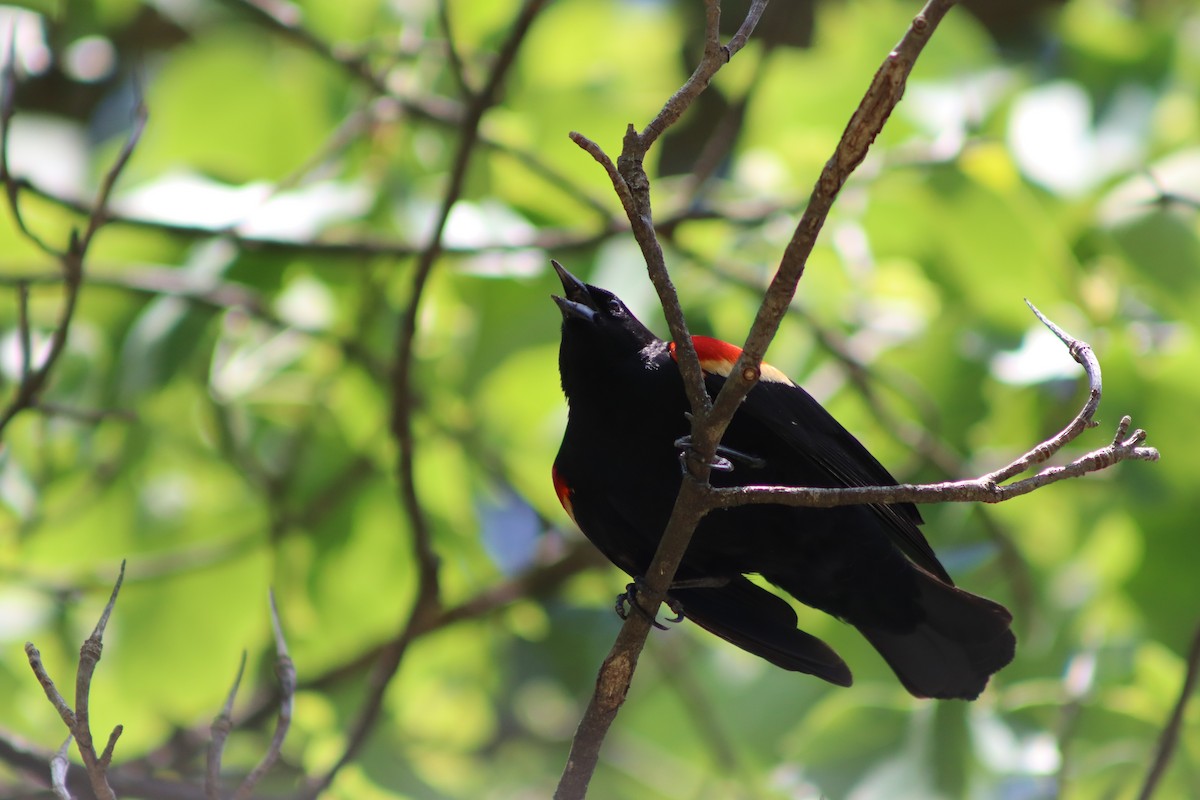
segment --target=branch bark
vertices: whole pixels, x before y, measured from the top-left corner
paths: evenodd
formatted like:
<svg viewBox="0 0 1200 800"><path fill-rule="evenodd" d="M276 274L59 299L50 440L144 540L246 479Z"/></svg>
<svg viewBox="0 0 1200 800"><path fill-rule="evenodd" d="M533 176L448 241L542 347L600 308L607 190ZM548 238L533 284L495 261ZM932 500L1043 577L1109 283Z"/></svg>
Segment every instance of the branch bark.
<svg viewBox="0 0 1200 800"><path fill-rule="evenodd" d="M107 206L115 184L127 164L143 133L149 114L139 94L130 132L114 163L104 175L92 206L87 211L87 222L82 235L73 229L66 247L60 251L49 244L27 225L21 211L20 194L26 183L11 173L8 154L16 88L15 57L11 47L0 79L0 181L3 185L10 210L20 232L40 250L58 261L63 289L63 303L45 355L40 365L34 367L29 345L30 325L27 315L27 297L23 288L19 294L20 333L22 348L22 375L13 397L0 413L0 436L11 421L21 412L37 406L55 365L65 350L84 276L84 261L95 236L108 220Z"/></svg>
<svg viewBox="0 0 1200 800"><path fill-rule="evenodd" d="M103 636L124 579L125 565L122 561L121 569L109 599L92 633L81 647L79 664L76 675L75 711L71 709L52 681L41 660L39 650L30 642L26 643L25 649L31 668L51 703L58 712L75 741L84 764L92 791L99 800L116 800L116 796L109 783L107 773L115 745L123 729L119 724L112 731L102 754L96 755L90 726L89 703L91 681L103 648ZM66 794L65 774L65 756L51 762L52 784Z"/></svg>

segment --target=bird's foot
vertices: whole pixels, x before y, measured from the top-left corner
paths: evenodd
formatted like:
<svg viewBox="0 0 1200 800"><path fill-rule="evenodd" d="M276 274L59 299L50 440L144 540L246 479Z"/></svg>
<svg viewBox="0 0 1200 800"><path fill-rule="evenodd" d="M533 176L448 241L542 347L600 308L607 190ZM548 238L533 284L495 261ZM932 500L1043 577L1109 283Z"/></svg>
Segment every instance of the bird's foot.
<svg viewBox="0 0 1200 800"><path fill-rule="evenodd" d="M730 472L734 470L736 463L755 469L761 469L766 465L766 461L756 456L722 445L718 445L713 459L709 461L709 466L712 470ZM676 439L674 444L680 451L679 457L682 469L686 471L686 460L688 452L693 449L692 437L688 435Z"/></svg>
<svg viewBox="0 0 1200 800"><path fill-rule="evenodd" d="M648 620L653 626L662 630L667 630L667 625L662 624L638 602L637 596L642 587L643 579L637 576L632 583L627 584L626 591L618 596L614 607L617 614L622 620L627 619L630 607ZM675 581L668 590L707 588L721 588L729 583L729 577L713 576ZM665 621L669 624L677 624L686 617L681 602L669 594L664 597L663 602L674 616Z"/></svg>
<svg viewBox="0 0 1200 800"><path fill-rule="evenodd" d="M638 601L637 596L641 587L642 579L638 577L632 582L627 584L625 592L617 596L615 610L618 616L623 620L627 618L631 608L646 619L655 627L661 630L667 630L668 626L659 622L654 615L643 607ZM668 594L663 601L674 616L665 621L669 624L676 624L682 621L685 616L680 603Z"/></svg>

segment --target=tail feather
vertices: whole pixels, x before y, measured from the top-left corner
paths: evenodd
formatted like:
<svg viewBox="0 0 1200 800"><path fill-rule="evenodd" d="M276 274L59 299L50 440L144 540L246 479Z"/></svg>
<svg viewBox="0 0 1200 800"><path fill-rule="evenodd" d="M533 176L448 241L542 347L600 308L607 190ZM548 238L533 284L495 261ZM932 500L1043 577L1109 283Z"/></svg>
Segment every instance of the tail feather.
<svg viewBox="0 0 1200 800"><path fill-rule="evenodd" d="M819 639L798 629L796 613L786 601L739 576L723 587L672 590L671 596L681 604L685 617L723 639L784 669L810 674L840 686L849 686L852 682L851 671L835 651Z"/></svg>
<svg viewBox="0 0 1200 800"><path fill-rule="evenodd" d="M913 568L918 576L918 605L925 616L913 629L899 631L863 624L855 625L880 653L906 688L916 697L974 700L985 688L990 676L1008 664L1014 656L1016 639L1010 628L1011 614L1001 605L947 584L918 568Z"/></svg>

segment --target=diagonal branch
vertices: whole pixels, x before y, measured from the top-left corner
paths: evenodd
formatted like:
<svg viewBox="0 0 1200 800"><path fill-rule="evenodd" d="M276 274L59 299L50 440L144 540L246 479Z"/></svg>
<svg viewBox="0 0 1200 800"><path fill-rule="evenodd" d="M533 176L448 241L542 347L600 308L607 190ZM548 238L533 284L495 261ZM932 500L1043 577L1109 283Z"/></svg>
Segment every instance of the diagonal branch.
<svg viewBox="0 0 1200 800"><path fill-rule="evenodd" d="M1160 735L1155 751L1154 759L1138 795L1138 800L1148 800L1152 798L1178 744L1185 711L1191 697L1200 681L1200 626L1196 627L1190 646L1186 664L1186 672L1179 696L1166 725Z"/></svg>
<svg viewBox="0 0 1200 800"><path fill-rule="evenodd" d="M780 265L766 293L744 345L742 354L714 403L712 418L707 425L694 424L692 435L697 457L707 459L711 457L735 411L758 379L761 361L788 308L823 225L841 189L850 175L865 158L869 149L903 95L907 80L919 56L943 18L957 0L929 0L877 71L863 98L856 108L833 154L824 167L815 185L808 204L783 254Z"/></svg>
<svg viewBox="0 0 1200 800"><path fill-rule="evenodd" d="M930 0L877 72L816 184L811 197L752 326L743 353L714 403L710 405L698 360L654 231L649 202L649 182L642 165L646 147L661 131L649 127L642 138L630 127L616 168L633 195L633 205L625 205L625 196L617 188L667 317L693 415L692 448L681 489L654 558L644 577L645 591L639 594L646 609L651 611L660 605L699 521L708 510L708 465L735 410L758 379L762 357L786 312L820 230L843 184L862 160L901 97L915 61L954 0ZM595 690L575 736L555 798L583 798L605 736L627 692L650 627L649 615L630 614L601 668ZM707 0L705 59L725 58L728 51L714 46L719 12L717 0ZM737 36L749 36L764 5L756 2ZM697 97L711 79L699 67L689 83ZM668 104L664 119L676 120L675 102L682 94L677 92Z"/></svg>
<svg viewBox="0 0 1200 800"><path fill-rule="evenodd" d="M1075 438L1087 428L1095 427L1097 423L1093 419L1102 395L1102 383L1100 366L1089 344L1071 336L1050 320L1030 302L1026 300L1028 306L1043 324L1053 332L1067 347L1072 358L1083 367L1089 379L1089 398L1072 422L1052 438L1034 448L1007 466L986 476L989 481L999 483L1025 471L1034 464L1046 461L1066 444ZM1123 438L1120 432L1115 439Z"/></svg>
<svg viewBox="0 0 1200 800"><path fill-rule="evenodd" d="M40 365L33 369L26 344L29 334L28 321L25 317L25 296L20 294L23 357L22 376L13 397L0 413L0 434L17 414L36 405L55 365L65 349L83 280L85 258L96 234L107 221L107 205L115 184L128 162L143 132L147 119L147 110L139 93L131 130L116 160L106 173L88 215L87 224L82 235L72 230L66 250L59 251L50 246L26 225L21 213L19 193L24 182L11 174L7 156L16 85L11 51L8 62L0 76L0 91L4 92L0 104L0 180L4 185L9 207L22 234L42 251L59 261L64 295L62 307L45 355Z"/></svg>
<svg viewBox="0 0 1200 800"><path fill-rule="evenodd" d="M306 795L314 798L330 786L337 773L357 755L381 713L384 695L412 639L441 609L437 554L433 548L431 526L423 510L416 486L415 444L413 429L415 343L421 302L429 278L442 252L442 237L451 212L464 191L468 167L478 144L483 116L497 100L501 86L515 62L519 47L547 0L526 0L497 56L486 84L472 96L460 126L460 134L450 177L435 224L413 270L408 305L401 317L395 339L396 358L392 379L393 386L391 432L398 446L397 469L401 498L413 537L413 555L417 570L417 590L410 613L399 634L385 650L371 676L367 697L348 735L346 749L331 768L308 785Z"/></svg>

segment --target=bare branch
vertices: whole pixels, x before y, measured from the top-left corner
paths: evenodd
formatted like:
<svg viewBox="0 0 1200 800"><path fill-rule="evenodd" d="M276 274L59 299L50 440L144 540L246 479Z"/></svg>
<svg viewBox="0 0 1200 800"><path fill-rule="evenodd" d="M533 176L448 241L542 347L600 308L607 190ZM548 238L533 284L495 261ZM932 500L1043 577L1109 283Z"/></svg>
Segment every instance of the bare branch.
<svg viewBox="0 0 1200 800"><path fill-rule="evenodd" d="M986 478L919 485L907 484L836 488L819 488L756 486L722 489L709 488L704 495L713 508L728 508L743 505L771 504L823 508L862 504L974 502L997 503L1006 501L1059 481L1103 470L1125 460L1155 461L1160 456L1155 448L1139 446L1145 432L1138 431L1139 436L1089 452L1064 466L1049 467L1028 478L1003 486L989 482Z"/></svg>
<svg viewBox="0 0 1200 800"><path fill-rule="evenodd" d="M719 40L720 0L705 0L706 15L705 48L702 58L690 77L667 102L657 116L648 124L639 137L639 146L643 154L670 126L674 124L708 86L715 75L744 45L753 31L767 6L767 0L754 0L740 28L727 46L722 46Z"/></svg>
<svg viewBox="0 0 1200 800"><path fill-rule="evenodd" d="M116 159L105 175L98 192L83 236L79 238L78 248L80 261L86 252L97 231L107 222L107 209L109 200L117 180L127 164L143 133L148 119L148 110L140 91L136 97L133 122L130 133Z"/></svg>
<svg viewBox="0 0 1200 800"><path fill-rule="evenodd" d="M17 283L18 301L18 324L21 358L20 379L22 383L28 381L33 369L32 344L32 338L28 314L29 296L29 282L21 280Z"/></svg>
<svg viewBox="0 0 1200 800"><path fill-rule="evenodd" d="M1177 745L1187 705L1200 679L1200 624L1193 634L1187 658L1186 672L1179 697L1159 738L1153 761L1138 796L1139 800L1150 800L1154 794L1161 779L1165 773Z"/></svg>
<svg viewBox="0 0 1200 800"><path fill-rule="evenodd" d="M276 645L276 673L280 683L280 700L276 726L269 747L261 760L246 777L238 788L234 795L235 800L247 800L252 796L255 786L279 758L283 743L290 728L294 706L294 699L297 681L294 663L290 657L283 632L273 591L269 595L272 626Z"/></svg>
<svg viewBox="0 0 1200 800"><path fill-rule="evenodd" d="M63 255L50 246L27 226L22 214L19 199L21 182L12 175L8 159L8 153L12 120L15 113L15 100L17 84L16 67L17 60L15 50L16 27L11 30L4 68L0 73L0 181L3 182L8 205L19 230L37 248L48 255L57 258Z"/></svg>
<svg viewBox="0 0 1200 800"><path fill-rule="evenodd" d="M46 670L41 659L40 651L30 642L26 642L25 649L27 659L45 694L68 728L73 731L75 724L75 714L69 707Z"/></svg>
<svg viewBox="0 0 1200 800"><path fill-rule="evenodd" d="M1079 457L1064 466L1048 467L1028 478L1006 485L1000 482L1028 470L1032 465L1043 462L1079 436L1083 431L1096 425L1094 419L1102 394L1100 365L1088 343L1070 336L1030 304L1031 309L1067 346L1074 359L1083 365L1089 381L1089 395L1080 411L1066 428L1003 468L974 480L950 481L935 484L837 488L747 487L708 490L709 501L719 509L745 504L775 504L826 508L843 505L910 502L915 503L970 502L999 503L1030 492L1049 484L1101 470L1125 460L1155 461L1160 457L1157 449L1143 446L1147 434L1140 429L1128 436L1131 419L1123 417L1110 444Z"/></svg>
<svg viewBox="0 0 1200 800"><path fill-rule="evenodd" d="M36 405L54 366L65 349L83 279L84 260L94 236L107 220L107 203L117 180L127 163L143 132L147 116L145 106L139 95L133 126L124 146L104 178L89 214L87 226L82 237L72 231L66 250L58 251L50 247L25 225L20 213L19 191L23 183L11 175L7 158L15 82L14 61L11 51L2 77L4 97L0 104L0 179L4 184L10 208L22 234L44 252L56 258L60 263L64 297L62 307L45 356L40 366L24 374L11 401L0 414L0 434L17 414Z"/></svg>
<svg viewBox="0 0 1200 800"><path fill-rule="evenodd" d="M243 649L234 681L222 710L211 725L211 735L206 762L205 791L209 800L220 800L221 796L220 774L224 745L233 727L232 711L234 703L244 672L247 654Z"/></svg>
<svg viewBox="0 0 1200 800"><path fill-rule="evenodd" d="M1074 338L1050 320L1027 299L1025 302L1042 323L1054 333L1067 347L1072 358L1084 367L1089 383L1089 398L1073 421L1055 436L1034 448L1007 466L986 476L987 480L998 483L1025 471L1033 465L1047 460L1086 429L1096 425L1094 418L1102 393L1102 382L1100 365L1088 343ZM1115 445L1123 438L1124 434L1120 429L1114 439Z"/></svg>
<svg viewBox="0 0 1200 800"><path fill-rule="evenodd" d="M449 180L435 224L413 270L409 299L396 333L394 350L396 358L392 379L393 390L391 432L398 446L397 470L402 503L411 529L414 560L417 566L418 585L411 612L401 631L376 664L361 711L348 734L344 752L331 768L307 787L308 796L315 797L331 784L338 771L355 757L373 728L381 710L384 694L417 630L438 613L441 605L437 557L432 545L432 534L417 492L415 477L415 443L412 429L413 391L413 370L417 355L414 347L421 303L427 282L442 251L442 236L452 209L463 194L468 167L480 137L480 127L484 114L496 102L499 91L533 22L545 5L546 0L526 0L501 47L486 84L472 97L459 127L460 135Z"/></svg>
<svg viewBox="0 0 1200 800"><path fill-rule="evenodd" d="M468 81L464 64L458 49L450 14L450 2L438 2L438 13L439 21L446 44L446 54L450 72L464 100L468 100L475 94Z"/></svg>
<svg viewBox="0 0 1200 800"><path fill-rule="evenodd" d="M120 725L115 727L101 756L96 755L91 732L88 707L91 679L102 652L102 637L124 578L125 562L122 561L120 572L109 599L95 628L81 648L80 661L76 678L76 711L72 712L46 672L37 649L32 643L26 643L25 650L30 664L50 701L60 715L77 744L91 788L99 800L115 800L115 795L108 781L107 772L116 742L123 729Z"/></svg>
<svg viewBox="0 0 1200 800"><path fill-rule="evenodd" d="M782 257L780 265L765 295L743 348L743 352L714 404L711 423L693 426L693 444L698 458L710 459L729 420L758 378L762 358L790 304L809 257L830 210L847 179L862 161L903 94L907 79L922 50L955 0L928 0L896 47L883 62L853 114L833 154L826 164L814 187L808 204Z"/></svg>
<svg viewBox="0 0 1200 800"><path fill-rule="evenodd" d="M569 135L570 139L582 149L590 155L604 168L610 179L623 207L628 215L635 208L634 199L628 185L609 156L605 153L599 145L582 134L572 131Z"/></svg>

